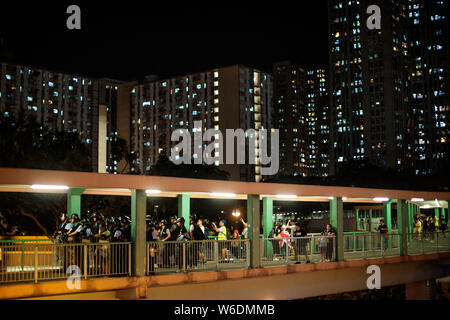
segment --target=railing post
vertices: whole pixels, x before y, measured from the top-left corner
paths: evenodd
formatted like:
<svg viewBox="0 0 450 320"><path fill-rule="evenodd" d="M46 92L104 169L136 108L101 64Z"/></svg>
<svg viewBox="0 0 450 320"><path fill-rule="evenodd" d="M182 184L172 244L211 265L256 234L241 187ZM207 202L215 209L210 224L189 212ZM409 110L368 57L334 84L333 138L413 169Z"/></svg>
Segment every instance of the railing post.
<svg viewBox="0 0 450 320"><path fill-rule="evenodd" d="M148 275L150 271L150 255L149 250L150 252L150 247L148 243L146 243L146 274Z"/></svg>
<svg viewBox="0 0 450 320"><path fill-rule="evenodd" d="M21 260L21 270L23 273L24 263L24 248L25 242L26 241L22 240L22 245Z"/></svg>
<svg viewBox="0 0 450 320"><path fill-rule="evenodd" d="M182 247L183 263L183 272L187 272L186 265L186 242L184 242L182 243Z"/></svg>
<svg viewBox="0 0 450 320"><path fill-rule="evenodd" d="M247 240L249 239L245 240L246 252L246 259L247 267L250 267L250 249L249 240Z"/></svg>
<svg viewBox="0 0 450 320"><path fill-rule="evenodd" d="M285 250L286 251L285 254L285 261L287 265L289 260L289 258L288 260L289 254L289 242L290 241L286 240L291 238L288 238L284 241L286 241Z"/></svg>
<svg viewBox="0 0 450 320"><path fill-rule="evenodd" d="M87 265L88 261L87 256L88 248L86 244L83 246L84 254L84 265L83 263L84 267L84 276L85 280L87 279L87 275L88 267Z"/></svg>
<svg viewBox="0 0 450 320"><path fill-rule="evenodd" d="M216 238L214 241L214 248L216 264L216 270L219 270L219 254L218 241Z"/></svg>
<svg viewBox="0 0 450 320"><path fill-rule="evenodd" d="M131 268L132 252L132 247L131 243L128 243L128 273L130 277L132 272Z"/></svg>
<svg viewBox="0 0 450 320"><path fill-rule="evenodd" d="M35 259L34 264L34 280L36 284L38 281L38 250L37 245L35 245L34 256Z"/></svg>

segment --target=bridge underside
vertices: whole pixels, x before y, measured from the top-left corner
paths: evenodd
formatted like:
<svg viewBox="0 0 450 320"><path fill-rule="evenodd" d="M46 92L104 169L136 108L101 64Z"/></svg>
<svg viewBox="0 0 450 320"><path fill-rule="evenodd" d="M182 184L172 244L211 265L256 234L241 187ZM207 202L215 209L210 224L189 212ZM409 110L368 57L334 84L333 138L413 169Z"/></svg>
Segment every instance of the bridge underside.
<svg viewBox="0 0 450 320"><path fill-rule="evenodd" d="M68 299L72 300L93 299L128 299L173 300L209 300L280 299L298 299L367 289L366 283L369 276L366 271L369 265L379 265L381 272L381 286L385 287L422 281L450 276L450 253L409 256L301 265L296 265L266 268L222 271L216 272L200 272L139 277L106 278L81 281L81 288L77 290L71 290L67 288L66 281L52 281L35 284L19 284L2 286L0 293L0 299Z"/></svg>

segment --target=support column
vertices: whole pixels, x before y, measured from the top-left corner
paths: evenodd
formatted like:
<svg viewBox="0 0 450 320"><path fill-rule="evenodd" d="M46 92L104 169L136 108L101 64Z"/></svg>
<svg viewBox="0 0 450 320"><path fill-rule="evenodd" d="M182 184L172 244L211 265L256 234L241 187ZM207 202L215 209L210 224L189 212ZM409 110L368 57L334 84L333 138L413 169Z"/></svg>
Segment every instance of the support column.
<svg viewBox="0 0 450 320"><path fill-rule="evenodd" d="M85 189L83 188L69 188L67 192L67 214L69 217L73 214L77 214L81 219L81 196Z"/></svg>
<svg viewBox="0 0 450 320"><path fill-rule="evenodd" d="M189 231L190 215L190 195L186 194L181 194L179 195L178 196L178 217L183 217L185 221L185 226L188 231Z"/></svg>
<svg viewBox="0 0 450 320"><path fill-rule="evenodd" d="M408 208L407 204L405 200L397 200L397 213L398 227L398 231L400 235L400 240L399 244L400 250L400 256L406 256L407 254L407 220Z"/></svg>
<svg viewBox="0 0 450 320"><path fill-rule="evenodd" d="M435 218L438 219L439 219L440 213L440 209L441 208L438 207L434 208Z"/></svg>
<svg viewBox="0 0 450 320"><path fill-rule="evenodd" d="M146 268L146 203L147 199L145 190L138 190L132 189L131 192L131 229L132 251L132 274L135 276L145 276Z"/></svg>
<svg viewBox="0 0 450 320"><path fill-rule="evenodd" d="M260 208L259 195L247 195L247 209L248 231L248 238L250 241L250 268L256 268L260 267L260 233Z"/></svg>
<svg viewBox="0 0 450 320"><path fill-rule="evenodd" d="M359 218L359 209L355 209L356 215L356 231L358 231L358 227L360 223Z"/></svg>
<svg viewBox="0 0 450 320"><path fill-rule="evenodd" d="M383 216L388 229L389 236L388 245L388 249L392 249L392 223L391 204L395 201L392 199L387 202L384 203L383 207Z"/></svg>
<svg viewBox="0 0 450 320"><path fill-rule="evenodd" d="M273 228L273 198L269 197L263 197L263 237L268 239ZM273 256L273 245L272 241L265 241L264 246L264 256L272 258Z"/></svg>
<svg viewBox="0 0 450 320"><path fill-rule="evenodd" d="M372 209L369 209L369 226L368 231L371 232L372 232Z"/></svg>
<svg viewBox="0 0 450 320"><path fill-rule="evenodd" d="M343 228L344 224L343 213L343 203L341 197L334 197L330 202L330 223L333 228L336 232L336 245L335 243L336 251L336 261L344 261L344 237Z"/></svg>

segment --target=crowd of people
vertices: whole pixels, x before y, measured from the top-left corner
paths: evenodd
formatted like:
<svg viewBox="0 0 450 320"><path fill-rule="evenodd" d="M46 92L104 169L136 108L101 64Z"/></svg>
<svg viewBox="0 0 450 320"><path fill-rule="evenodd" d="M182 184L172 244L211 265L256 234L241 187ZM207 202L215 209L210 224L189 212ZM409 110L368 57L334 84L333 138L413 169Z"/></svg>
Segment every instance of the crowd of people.
<svg viewBox="0 0 450 320"><path fill-rule="evenodd" d="M73 214L69 217L65 212L60 217L60 224L54 235L58 242L63 243L89 243L102 241L111 242L126 242L131 241L131 235L130 226L131 222L130 218L126 216L114 217L110 217L106 218L101 214L94 213L85 218L81 219L77 214Z"/></svg>
<svg viewBox="0 0 450 320"><path fill-rule="evenodd" d="M297 222L290 220L285 224L275 224L273 230L269 235L269 239L275 239L280 238L280 240L272 241L273 250L274 256L280 255L284 260L291 255L295 257L297 265L301 263L301 257L304 256L306 263L310 263L308 252L311 254L312 250L312 239L308 237L308 231L305 223ZM318 246L320 254L320 262L328 262L333 260L336 232L330 224L327 224L324 230L320 234L318 238Z"/></svg>
<svg viewBox="0 0 450 320"><path fill-rule="evenodd" d="M419 211L413 219L413 223L414 239L419 240L426 240L432 243L434 242L436 232L442 231L443 237L446 237L447 222L444 216L442 215L438 218L432 215L429 216L421 215Z"/></svg>

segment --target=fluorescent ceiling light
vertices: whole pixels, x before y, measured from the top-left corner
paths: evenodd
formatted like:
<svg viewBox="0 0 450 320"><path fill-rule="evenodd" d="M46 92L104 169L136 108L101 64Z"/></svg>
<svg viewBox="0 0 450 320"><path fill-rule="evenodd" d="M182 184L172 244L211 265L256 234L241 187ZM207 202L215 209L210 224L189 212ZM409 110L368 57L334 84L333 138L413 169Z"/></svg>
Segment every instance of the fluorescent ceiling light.
<svg viewBox="0 0 450 320"><path fill-rule="evenodd" d="M432 207L429 205L425 205L421 208L426 209L428 209Z"/></svg>
<svg viewBox="0 0 450 320"><path fill-rule="evenodd" d="M277 195L274 197L281 198L285 198L294 199L298 197L295 195Z"/></svg>
<svg viewBox="0 0 450 320"><path fill-rule="evenodd" d="M342 197L343 202L344 201L347 200L347 197Z"/></svg>
<svg viewBox="0 0 450 320"><path fill-rule="evenodd" d="M33 185L32 184L31 189L40 190L68 190L69 188L68 186L54 185Z"/></svg>
<svg viewBox="0 0 450 320"><path fill-rule="evenodd" d="M436 198L435 201L436 205L439 209L440 205L440 204L438 200Z"/></svg>
<svg viewBox="0 0 450 320"><path fill-rule="evenodd" d="M147 192L145 193L152 194L158 194L162 192L159 190L155 190L149 189L145 191Z"/></svg>
<svg viewBox="0 0 450 320"><path fill-rule="evenodd" d="M411 202L422 202L425 200L422 198L413 198L412 197Z"/></svg>
<svg viewBox="0 0 450 320"><path fill-rule="evenodd" d="M372 199L375 201L379 201L383 202L385 201L389 201L389 198L385 197L376 197Z"/></svg>
<svg viewBox="0 0 450 320"><path fill-rule="evenodd" d="M233 193L217 193L213 192L215 193L210 193L211 196L224 197L234 197L237 195Z"/></svg>

